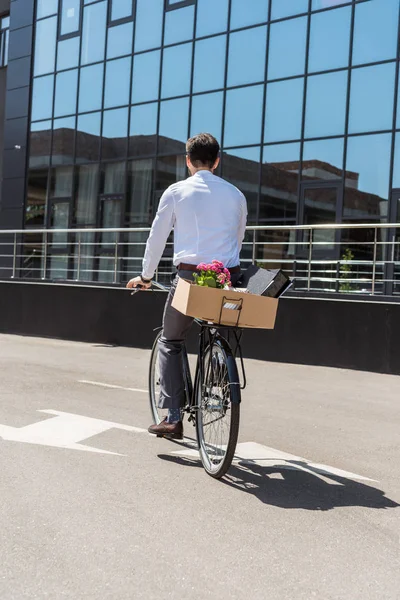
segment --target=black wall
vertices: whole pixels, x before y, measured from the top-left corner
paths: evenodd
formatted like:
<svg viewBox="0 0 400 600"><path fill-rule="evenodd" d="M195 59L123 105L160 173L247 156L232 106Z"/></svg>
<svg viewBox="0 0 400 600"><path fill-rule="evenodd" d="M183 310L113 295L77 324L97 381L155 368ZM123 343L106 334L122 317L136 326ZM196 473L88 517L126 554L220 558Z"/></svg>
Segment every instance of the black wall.
<svg viewBox="0 0 400 600"><path fill-rule="evenodd" d="M274 331L246 330L244 337L244 350L247 357L271 361L330 366L396 374L400 374L400 305L392 303L321 299L285 298L280 301L276 327ZM141 292L132 297L127 290L60 285L32 284L13 282L0 282L0 332L60 338L71 340L132 346L142 348L150 348L155 335L153 329L160 325L165 295L161 293ZM189 341L190 350L195 350L197 328L193 328Z"/></svg>

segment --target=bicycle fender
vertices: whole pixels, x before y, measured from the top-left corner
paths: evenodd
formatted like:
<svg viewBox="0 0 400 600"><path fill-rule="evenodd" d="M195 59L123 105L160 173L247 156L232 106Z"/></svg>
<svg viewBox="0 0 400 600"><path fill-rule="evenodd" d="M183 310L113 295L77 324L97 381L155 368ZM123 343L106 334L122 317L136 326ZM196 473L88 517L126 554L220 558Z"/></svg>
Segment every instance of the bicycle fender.
<svg viewBox="0 0 400 600"><path fill-rule="evenodd" d="M241 398L240 381L236 361L233 355L230 347L226 340L220 338L217 343L219 343L223 349L225 353L227 361L227 367L230 383L231 400L232 404L241 404Z"/></svg>

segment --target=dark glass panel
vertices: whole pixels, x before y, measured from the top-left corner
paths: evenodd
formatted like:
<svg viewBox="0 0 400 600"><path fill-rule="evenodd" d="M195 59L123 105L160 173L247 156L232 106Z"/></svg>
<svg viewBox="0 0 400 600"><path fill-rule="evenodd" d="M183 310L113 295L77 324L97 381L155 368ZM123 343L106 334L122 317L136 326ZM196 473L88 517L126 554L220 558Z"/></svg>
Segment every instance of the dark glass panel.
<svg viewBox="0 0 400 600"><path fill-rule="evenodd" d="M228 10L229 0L218 0L218 3L214 0L198 0L196 31L196 37L204 36L226 31L228 27Z"/></svg>
<svg viewBox="0 0 400 600"><path fill-rule="evenodd" d="M29 162L29 167L32 168L49 165L50 161L51 147L51 121L43 121L31 124L30 143L29 147L30 151Z"/></svg>
<svg viewBox="0 0 400 600"><path fill-rule="evenodd" d="M76 162L95 162L99 160L100 144L101 112L78 116L77 128L76 155Z"/></svg>
<svg viewBox="0 0 400 600"><path fill-rule="evenodd" d="M231 90L227 91L224 142L224 147L256 144L260 142L260 137L262 114L263 92L263 86L259 85ZM247 109L251 106L251 110Z"/></svg>
<svg viewBox="0 0 400 600"><path fill-rule="evenodd" d="M57 14L58 10L58 0L37 0L37 10L36 14L37 20L47 16Z"/></svg>
<svg viewBox="0 0 400 600"><path fill-rule="evenodd" d="M272 24L270 27L270 41L268 67L268 79L278 79L296 75L303 74L305 69L305 53L306 47L307 17L297 18Z"/></svg>
<svg viewBox="0 0 400 600"><path fill-rule="evenodd" d="M78 112L87 112L100 109L102 104L103 79L104 65L101 64L91 66L82 68L80 71L80 80L79 97Z"/></svg>
<svg viewBox="0 0 400 600"><path fill-rule="evenodd" d="M43 170L37 170L29 171L28 175L27 190L27 196L25 220L26 227L40 226L44 227L46 205L48 178L48 169Z"/></svg>
<svg viewBox="0 0 400 600"><path fill-rule="evenodd" d="M249 4L240 0L232 0L230 27L232 29L240 28L246 26L266 22L268 19L269 5L269 0L251 0L251 9Z"/></svg>
<svg viewBox="0 0 400 600"><path fill-rule="evenodd" d="M272 0L272 6L271 19L277 19L282 18L297 14L304 13L308 12L308 0Z"/></svg>
<svg viewBox="0 0 400 600"><path fill-rule="evenodd" d="M126 167L125 162L113 162L113 163L102 164L100 189L100 193L105 195L114 194L119 194L124 193L125 187L125 177Z"/></svg>
<svg viewBox="0 0 400 600"><path fill-rule="evenodd" d="M182 98L182 99L163 101L160 106L159 147L159 153L170 153L174 154L181 153L185 153L185 144L187 140L188 130L189 98Z"/></svg>
<svg viewBox="0 0 400 600"><path fill-rule="evenodd" d="M347 145L346 184L344 202L344 217L360 220L370 219L378 221L386 217L389 186L389 178L391 147L391 134L378 134L374 135L349 137Z"/></svg>
<svg viewBox="0 0 400 600"><path fill-rule="evenodd" d="M135 52L156 48L161 46L162 31L164 7L164 0L137 0L136 17L135 42Z"/></svg>
<svg viewBox="0 0 400 600"><path fill-rule="evenodd" d="M79 46L80 42L79 37L75 37L67 39L58 42L57 63L57 71L68 69L78 66L79 60Z"/></svg>
<svg viewBox="0 0 400 600"><path fill-rule="evenodd" d="M143 54L135 55L133 62L132 98L132 103L139 103L158 99L159 91L160 65L160 58L161 54L159 50L152 52L148 52Z"/></svg>
<svg viewBox="0 0 400 600"><path fill-rule="evenodd" d="M107 59L115 58L121 56L130 55L132 51L133 29L133 21L119 25L110 27L108 30L107 49Z"/></svg>
<svg viewBox="0 0 400 600"><path fill-rule="evenodd" d="M82 165L77 168L76 189L76 208L75 217L77 226L89 225L96 226L97 205L99 174L99 165Z"/></svg>
<svg viewBox="0 0 400 600"><path fill-rule="evenodd" d="M33 121L51 118L52 114L53 98L54 75L47 76L34 79L33 85L32 108L31 117Z"/></svg>
<svg viewBox="0 0 400 600"><path fill-rule="evenodd" d="M226 41L226 35L224 35L197 41L195 45L195 55L193 81L193 91L198 92L207 91L224 87L225 69Z"/></svg>
<svg viewBox="0 0 400 600"><path fill-rule="evenodd" d="M306 187L304 190L304 225L310 225L331 223L335 222L337 202L338 200L338 189L336 186L328 187L323 186L319 187ZM313 241L317 243L316 250L322 252L335 249L333 244L335 237L335 233L332 229L327 231L321 230L316 230L313 237ZM308 240L308 231L305 238Z"/></svg>
<svg viewBox="0 0 400 600"><path fill-rule="evenodd" d="M104 98L104 107L108 108L125 105L129 103L130 80L131 64L131 57L119 59L110 61L106 63L105 95Z"/></svg>
<svg viewBox="0 0 400 600"><path fill-rule="evenodd" d="M219 92L215 93L203 94L192 97L192 105L190 136L203 132L207 132L211 133L219 140L221 139L221 135L223 108L223 92Z"/></svg>
<svg viewBox="0 0 400 600"><path fill-rule="evenodd" d="M74 162L75 123L75 117L69 117L71 118L55 119L53 123L53 133L52 156L52 165L63 164L70 164Z"/></svg>
<svg viewBox="0 0 400 600"><path fill-rule="evenodd" d="M245 196L247 201L248 213L248 225L255 224L257 216L257 208L259 196L260 166L260 147L253 147L224 151L222 158L222 177L227 180L240 189Z"/></svg>
<svg viewBox="0 0 400 600"><path fill-rule="evenodd" d="M305 133L305 137L318 137L344 134L346 107L348 72L348 71L337 72L323 75L312 76L308 78L307 89Z"/></svg>
<svg viewBox="0 0 400 600"><path fill-rule="evenodd" d="M393 181L392 188L400 188L400 133L395 134L395 147L394 162L393 177ZM397 219L400 220L400 214L399 212Z"/></svg>
<svg viewBox="0 0 400 600"><path fill-rule="evenodd" d="M73 174L73 169L72 165L67 167L58 167L51 170L50 198L68 198L72 196Z"/></svg>
<svg viewBox="0 0 400 600"><path fill-rule="evenodd" d="M304 143L302 169L302 180L312 179L319 180L326 180L341 179L343 175L343 162L344 142L343 138L330 139L306 142Z"/></svg>
<svg viewBox="0 0 400 600"><path fill-rule="evenodd" d="M111 0L111 21L116 21L121 19L128 18L132 16L133 6L133 0Z"/></svg>
<svg viewBox="0 0 400 600"><path fill-rule="evenodd" d="M399 0L374 0L374 1L358 3L355 8L354 40L353 45L353 64L359 64L379 61L396 57L398 28Z"/></svg>
<svg viewBox="0 0 400 600"><path fill-rule="evenodd" d="M41 75L53 72L55 68L56 38L57 32L57 17L53 17L37 22L36 27L36 36L34 58L34 75Z"/></svg>
<svg viewBox="0 0 400 600"><path fill-rule="evenodd" d="M54 115L56 117L62 117L60 116L75 114L77 105L77 93L78 69L67 71L57 74L56 79Z"/></svg>
<svg viewBox="0 0 400 600"><path fill-rule="evenodd" d="M259 214L259 224L271 222L283 224L295 223L296 219L298 196L298 186L300 166L300 143L290 143L265 146L263 150L263 161L261 175L261 192ZM269 258L263 255L262 258Z"/></svg>
<svg viewBox="0 0 400 600"><path fill-rule="evenodd" d="M340 9L314 14L311 19L310 43L308 68L309 72L321 71L333 69L347 66L349 61L349 50L351 19L351 7L344 7Z"/></svg>
<svg viewBox="0 0 400 600"><path fill-rule="evenodd" d="M50 217L50 228L55 229L69 229L70 202L55 202L51 204ZM51 266L50 269L51 277L56 278L67 278L67 274L68 256L59 256L51 256L50 261ZM65 247L68 241L68 233L53 233L51 236L51 248L60 250L60 249Z"/></svg>
<svg viewBox="0 0 400 600"><path fill-rule="evenodd" d="M182 155L175 155L159 158L157 162L156 185L156 189L155 193L156 199L156 203L158 206L158 201L165 190L172 184L185 179L189 176L186 164L186 157L183 153Z"/></svg>
<svg viewBox="0 0 400 600"><path fill-rule="evenodd" d="M121 226L123 196L120 194L115 194L114 196L102 199L101 206L101 228L117 228ZM99 276L99 280L105 280L112 281L114 278L114 268L115 270L114 258L115 254L113 252L112 259L105 256L100 258L100 271L105 268L110 273L103 273ZM115 243L118 239L119 235L115 232L105 232L101 234L101 247L104 249L111 247L114 252L115 250ZM111 275L111 278L110 278L106 275ZM102 268L102 260L104 265Z"/></svg>
<svg viewBox="0 0 400 600"><path fill-rule="evenodd" d="M158 106L157 102L149 104L139 105L131 108L131 113L129 139L129 156L143 156L155 154L156 150L156 140L157 126Z"/></svg>
<svg viewBox="0 0 400 600"><path fill-rule="evenodd" d="M191 67L192 59L192 49L193 45L191 43L172 47L164 50L163 58L162 83L161 97L165 98L189 94L190 90Z"/></svg>
<svg viewBox="0 0 400 600"><path fill-rule="evenodd" d="M302 115L304 80L302 78L292 80L279 82L268 84L267 88L266 107L266 116L264 138L264 142L272 142L298 139L301 137Z"/></svg>
<svg viewBox="0 0 400 600"><path fill-rule="evenodd" d="M243 84L252 83L264 80L265 74L266 43L267 27L263 26L230 34L228 72L228 86L245 85Z"/></svg>
<svg viewBox="0 0 400 600"><path fill-rule="evenodd" d="M393 115L395 64L391 63L372 67L367 67L353 70L351 78L351 89L350 106L349 129L350 133L388 129L392 129Z"/></svg>
<svg viewBox="0 0 400 600"><path fill-rule="evenodd" d="M104 60L106 32L107 18L107 2L104 1L85 7L84 11L82 39L81 60L82 65L88 64Z"/></svg>
<svg viewBox="0 0 400 600"><path fill-rule="evenodd" d="M153 183L154 167L154 159L149 158L147 159L137 160L129 162L128 167L128 207L126 217L127 223L132 224L139 224L145 226L149 224L151 220L151 203Z"/></svg>
<svg viewBox="0 0 400 600"><path fill-rule="evenodd" d="M108 110L104 112L103 117L102 150L102 160L108 160L118 158L125 158L127 151L128 117L128 108Z"/></svg>
<svg viewBox="0 0 400 600"><path fill-rule="evenodd" d="M166 12L165 19L165 23L164 44L167 45L185 41L193 38L194 18L194 6L188 6L175 10Z"/></svg>
<svg viewBox="0 0 400 600"><path fill-rule="evenodd" d="M80 25L80 0L61 0L61 14L60 19L61 23L60 28L60 32L61 36L70 34L79 31Z"/></svg>

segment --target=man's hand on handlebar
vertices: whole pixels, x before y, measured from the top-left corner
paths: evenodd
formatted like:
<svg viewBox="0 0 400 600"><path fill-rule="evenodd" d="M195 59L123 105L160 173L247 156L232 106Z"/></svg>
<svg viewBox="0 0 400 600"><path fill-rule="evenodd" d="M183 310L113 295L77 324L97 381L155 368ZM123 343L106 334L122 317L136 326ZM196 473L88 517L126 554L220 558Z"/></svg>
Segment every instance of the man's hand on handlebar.
<svg viewBox="0 0 400 600"><path fill-rule="evenodd" d="M126 288L130 289L134 288L143 289L150 289L152 284L152 282L144 282L140 276L139 276L132 279L127 283Z"/></svg>

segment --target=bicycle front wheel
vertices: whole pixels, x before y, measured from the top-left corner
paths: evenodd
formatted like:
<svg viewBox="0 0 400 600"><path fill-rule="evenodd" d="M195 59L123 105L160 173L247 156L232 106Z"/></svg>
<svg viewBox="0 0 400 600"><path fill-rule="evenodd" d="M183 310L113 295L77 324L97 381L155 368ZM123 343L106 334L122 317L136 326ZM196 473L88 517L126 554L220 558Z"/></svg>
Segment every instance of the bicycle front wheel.
<svg viewBox="0 0 400 600"><path fill-rule="evenodd" d="M159 357L159 340L162 334L161 330L157 336L153 345L150 361L149 376L149 392L150 408L155 424L161 423L168 414L168 409L162 409L158 407L160 391Z"/></svg>
<svg viewBox="0 0 400 600"><path fill-rule="evenodd" d="M235 359L229 346L222 338L217 338L211 345L207 347L203 359L203 377L198 374L195 390L196 408L196 426L200 457L204 468L209 475L218 479L224 476L232 462L236 448L239 430L240 414L240 389L238 373Z"/></svg>

